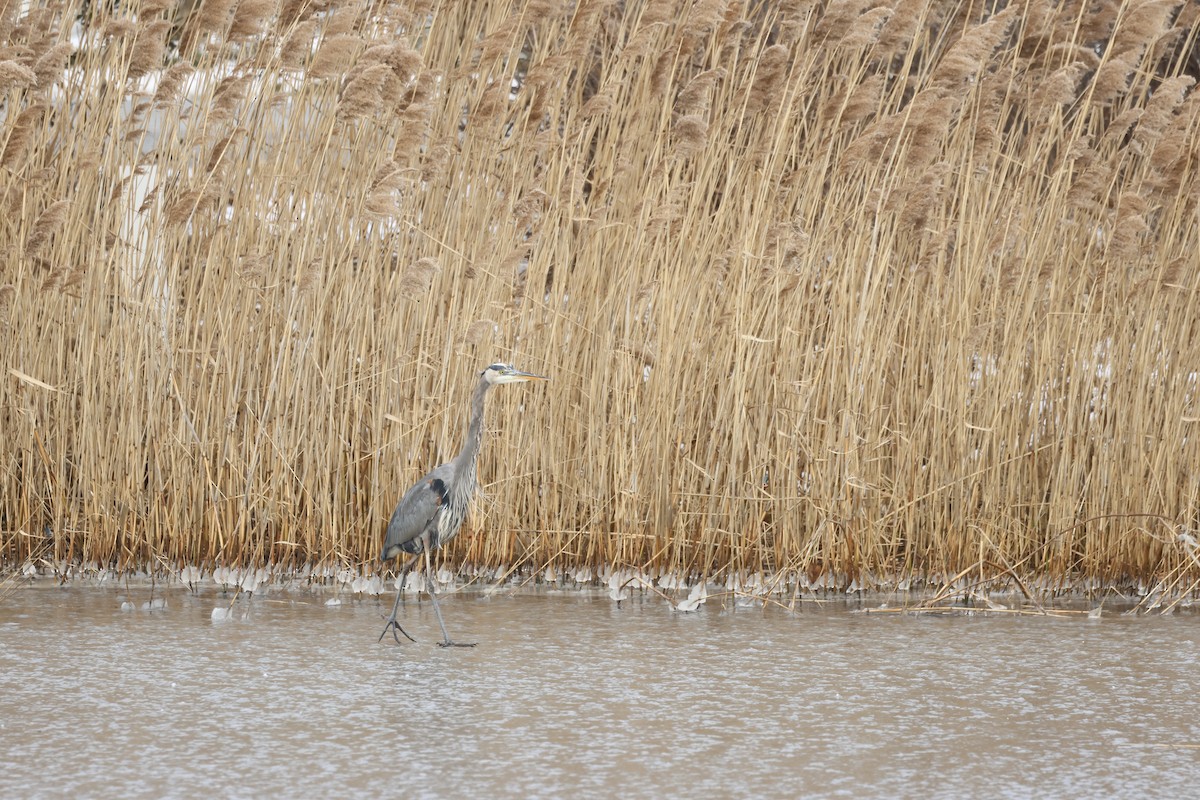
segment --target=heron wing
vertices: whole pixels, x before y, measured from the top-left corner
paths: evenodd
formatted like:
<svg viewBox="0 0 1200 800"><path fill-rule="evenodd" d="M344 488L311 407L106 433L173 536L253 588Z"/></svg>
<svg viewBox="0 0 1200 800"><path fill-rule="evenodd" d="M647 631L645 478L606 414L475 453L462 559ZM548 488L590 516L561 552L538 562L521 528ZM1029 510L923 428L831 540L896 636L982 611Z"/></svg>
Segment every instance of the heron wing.
<svg viewBox="0 0 1200 800"><path fill-rule="evenodd" d="M420 552L421 548L418 539L427 528L436 525L436 518L445 506L452 465L446 464L438 467L426 475L409 489L400 500L390 519L380 560L388 561L402 551L413 553Z"/></svg>

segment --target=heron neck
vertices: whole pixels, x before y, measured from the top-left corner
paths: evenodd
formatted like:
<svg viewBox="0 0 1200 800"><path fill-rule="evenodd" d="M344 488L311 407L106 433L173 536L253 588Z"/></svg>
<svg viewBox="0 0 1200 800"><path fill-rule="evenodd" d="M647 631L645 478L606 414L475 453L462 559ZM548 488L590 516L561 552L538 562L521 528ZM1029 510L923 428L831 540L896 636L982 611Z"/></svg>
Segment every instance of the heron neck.
<svg viewBox="0 0 1200 800"><path fill-rule="evenodd" d="M454 461L455 476L473 475L476 461L481 444L485 398L487 392L491 385L487 380L481 377L472 394L470 420L463 449Z"/></svg>

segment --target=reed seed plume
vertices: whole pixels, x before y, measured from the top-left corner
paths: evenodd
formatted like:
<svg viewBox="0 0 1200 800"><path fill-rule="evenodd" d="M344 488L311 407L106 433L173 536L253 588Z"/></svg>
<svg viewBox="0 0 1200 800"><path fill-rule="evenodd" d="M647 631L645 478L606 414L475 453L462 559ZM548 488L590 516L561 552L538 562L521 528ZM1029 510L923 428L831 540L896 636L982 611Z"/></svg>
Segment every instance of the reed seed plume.
<svg viewBox="0 0 1200 800"><path fill-rule="evenodd" d="M1129 87L1130 81L1137 64L1142 60L1145 52L1144 47L1136 47L1117 54L1104 62L1098 70L1093 80L1093 97L1096 102L1102 104L1112 103L1120 98Z"/></svg>
<svg viewBox="0 0 1200 800"><path fill-rule="evenodd" d="M28 148L35 135L35 130L43 121L46 110L45 106L39 103L33 103L17 114L10 128L5 132L7 136L0 159L0 167L17 170L26 156Z"/></svg>
<svg viewBox="0 0 1200 800"><path fill-rule="evenodd" d="M685 41L698 39L709 33L716 30L723 20L728 4L728 0L699 0L692 4L681 26L680 31L681 38Z"/></svg>
<svg viewBox="0 0 1200 800"><path fill-rule="evenodd" d="M476 346L490 342L498 332L498 326L493 320L487 319L480 319L472 323L467 329L463 337L464 343L472 346Z"/></svg>
<svg viewBox="0 0 1200 800"><path fill-rule="evenodd" d="M195 68L189 64L177 62L166 69L160 80L153 96L153 104L168 105L176 102L185 82L195 73Z"/></svg>
<svg viewBox="0 0 1200 800"><path fill-rule="evenodd" d="M0 285L0 327L6 328L10 326L12 322L12 315L14 300L16 293L16 288L11 284Z"/></svg>
<svg viewBox="0 0 1200 800"><path fill-rule="evenodd" d="M928 3L923 0L898 0L887 19L882 25L873 49L877 53L890 55L907 50L909 44L915 37L926 16L937 5Z"/></svg>
<svg viewBox="0 0 1200 800"><path fill-rule="evenodd" d="M102 28L104 37L118 42L134 34L138 31L138 26L136 21L127 17L120 17L107 20Z"/></svg>
<svg viewBox="0 0 1200 800"><path fill-rule="evenodd" d="M352 120L375 114L382 110L385 97L394 97L398 92L398 82L392 67L384 63L374 63L350 77L344 90L337 114L340 119Z"/></svg>
<svg viewBox="0 0 1200 800"><path fill-rule="evenodd" d="M868 10L859 16L838 43L839 48L853 49L869 47L877 41L882 30L893 13L892 9L885 7L879 7Z"/></svg>
<svg viewBox="0 0 1200 800"><path fill-rule="evenodd" d="M193 17L196 31L202 33L219 33L225 31L229 25L232 15L236 13L238 5L247 0L203 0L198 6L199 12ZM253 5L257 5L256 0L248 0Z"/></svg>
<svg viewBox="0 0 1200 800"><path fill-rule="evenodd" d="M673 126L677 154L683 157L689 156L702 148L707 138L708 130L708 123L702 115L696 114L691 114L680 118Z"/></svg>
<svg viewBox="0 0 1200 800"><path fill-rule="evenodd" d="M577 575L589 580L710 581L743 593L921 588L1029 591L1114 587L1186 594L1200 590L1197 562L1184 545L1200 523L1197 274L1200 109L1197 13L1190 4L1141 0L994 2L621 2L367 3L352 0L89 4L89 26L73 28L85 4L69 0L51 12L11 2L0 13L0 350L7 359L0 387L0 561L55 571L249 568L326 577L373 572L385 523L402 489L459 445L463 407L482 365L507 360L554 380L494 398L478 471L487 495L465 532L438 555L444 567L478 580Z"/></svg>
<svg viewBox="0 0 1200 800"><path fill-rule="evenodd" d="M36 218L25 244L24 251L26 257L30 258L39 254L48 243L51 237L63 224L67 217L70 202L66 200L61 200L52 204Z"/></svg>
<svg viewBox="0 0 1200 800"><path fill-rule="evenodd" d="M781 86L791 59L788 49L783 45L773 45L765 50L754 66L755 76L746 104L747 111L752 113L761 111L769 106L772 100L778 100Z"/></svg>
<svg viewBox="0 0 1200 800"><path fill-rule="evenodd" d="M257 36L261 34L268 29L279 10L279 0L240 0L233 12L229 28L228 35L231 40L242 40Z"/></svg>
<svg viewBox="0 0 1200 800"><path fill-rule="evenodd" d="M38 73L33 69L14 60L0 61L0 91L7 91L11 89L23 89L38 83L39 79Z"/></svg>
<svg viewBox="0 0 1200 800"><path fill-rule="evenodd" d="M278 28L282 32L295 28L310 21L312 16L328 4L322 2L318 3L311 0L282 0L279 11Z"/></svg>
<svg viewBox="0 0 1200 800"><path fill-rule="evenodd" d="M701 73L690 79L679 92L675 105L675 109L677 113L684 116L701 112L708 108L711 94L715 86L726 77L726 70L715 68Z"/></svg>
<svg viewBox="0 0 1200 800"><path fill-rule="evenodd" d="M983 23L968 30L963 37L948 50L939 62L932 75L932 82L947 87L957 87L968 81L974 80L979 70L992 61L991 56L1007 35L1017 16L1017 6L1009 6Z"/></svg>
<svg viewBox="0 0 1200 800"><path fill-rule="evenodd" d="M72 45L65 42L59 42L38 57L33 70L36 77L36 88L43 90L62 79L65 66L73 51ZM0 86L4 79L0 76Z"/></svg>
<svg viewBox="0 0 1200 800"><path fill-rule="evenodd" d="M344 74L350 64L354 63L357 53L362 47L363 41L359 36L346 34L329 35L327 32L307 71L308 76L314 78L330 78ZM302 41L296 45L303 45Z"/></svg>
<svg viewBox="0 0 1200 800"><path fill-rule="evenodd" d="M1139 119L1134 138L1136 144L1143 153L1148 153L1161 137L1172 120L1176 111L1196 82L1196 77L1184 75L1163 81L1154 91L1145 106L1145 112Z"/></svg>
<svg viewBox="0 0 1200 800"><path fill-rule="evenodd" d="M313 53L313 47L318 31L318 23L314 20L305 20L287 28L288 32L281 47L280 64L282 68L300 69Z"/></svg>
<svg viewBox="0 0 1200 800"><path fill-rule="evenodd" d="M1045 122L1048 115L1075 101L1078 95L1077 91L1078 83L1085 69L1081 63L1071 63L1055 71L1049 76L1035 89L1030 102L1030 110L1035 119Z"/></svg>
<svg viewBox="0 0 1200 800"><path fill-rule="evenodd" d="M409 265L403 272L400 278L399 291L400 296L409 299L418 299L429 293L434 276L442 270L437 259L432 257L425 257Z"/></svg>
<svg viewBox="0 0 1200 800"><path fill-rule="evenodd" d="M128 70L129 78L138 78L154 70L160 69L163 63L166 46L166 38L172 26L169 20L155 20L138 28L130 48L131 52Z"/></svg>

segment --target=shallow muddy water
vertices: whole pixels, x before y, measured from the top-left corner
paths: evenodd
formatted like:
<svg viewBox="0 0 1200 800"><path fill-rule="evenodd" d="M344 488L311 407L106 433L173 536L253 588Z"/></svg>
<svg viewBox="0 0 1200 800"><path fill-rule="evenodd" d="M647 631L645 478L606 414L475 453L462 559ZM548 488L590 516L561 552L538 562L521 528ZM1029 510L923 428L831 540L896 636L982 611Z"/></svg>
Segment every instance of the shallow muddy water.
<svg viewBox="0 0 1200 800"><path fill-rule="evenodd" d="M377 642L389 598L325 605L330 595L295 589L237 599L231 618L214 622L212 611L230 598L208 590L39 586L20 589L0 600L0 796L203 796L576 797L1012 797L1189 796L1200 778L1200 619L1192 615L1061 619L1005 616L945 617L860 613L808 603L800 613L707 605L697 613L681 614L654 596L616 604L601 593L457 594L442 603L451 634L479 647L442 650L431 605L408 598L400 618L419 643Z"/></svg>

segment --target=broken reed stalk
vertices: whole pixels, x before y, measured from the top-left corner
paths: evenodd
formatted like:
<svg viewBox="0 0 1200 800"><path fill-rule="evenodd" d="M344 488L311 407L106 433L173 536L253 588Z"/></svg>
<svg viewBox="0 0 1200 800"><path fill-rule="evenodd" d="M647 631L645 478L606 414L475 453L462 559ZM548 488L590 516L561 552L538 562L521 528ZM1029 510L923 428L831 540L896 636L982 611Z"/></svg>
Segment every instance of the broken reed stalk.
<svg viewBox="0 0 1200 800"><path fill-rule="evenodd" d="M6 371L0 384L0 556L10 565L43 555L42 530L53 535L52 565L361 565L373 563L389 512L407 484L459 446L468 391L480 366L502 358L553 376L551 385L494 396L480 472L488 493L468 530L441 557L457 566L531 570L615 566L708 577L774 573L838 586L951 578L1178 581L1194 567L1176 536L1200 516L1200 333L1197 329L1197 11L1189 5L1032 3L1023 16L978 2L775 7L703 4L682 15L658 3L332 4L327 14L300 3L211 4L180 20L148 1L90 15L79 49L67 59L63 45L82 6L71 0L37 12L11 7L0 22L0 203L0 347Z"/></svg>

